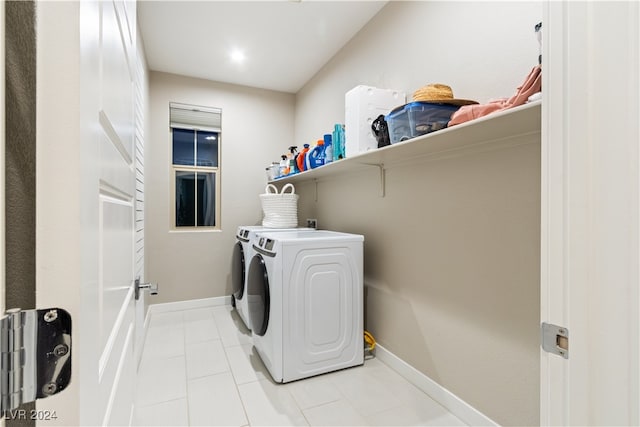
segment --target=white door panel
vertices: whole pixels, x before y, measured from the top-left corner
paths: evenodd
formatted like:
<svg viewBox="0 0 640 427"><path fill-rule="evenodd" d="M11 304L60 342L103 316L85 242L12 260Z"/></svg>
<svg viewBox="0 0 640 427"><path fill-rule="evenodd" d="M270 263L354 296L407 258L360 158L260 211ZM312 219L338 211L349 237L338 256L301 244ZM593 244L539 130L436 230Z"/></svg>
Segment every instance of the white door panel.
<svg viewBox="0 0 640 427"><path fill-rule="evenodd" d="M100 2L38 2L38 135L37 239L38 306L69 306L73 317L73 369L72 383L67 391L37 403L41 409L58 410L57 424L66 425L128 425L132 419L136 373L134 354L136 319L133 285L137 250L135 230L137 189L134 162L134 87L132 63L135 58L135 8L125 11L124 5L107 0Z"/></svg>
<svg viewBox="0 0 640 427"><path fill-rule="evenodd" d="M135 388L128 386L131 384L130 379L135 378L136 374L134 354L134 327L133 323L129 323L129 327L126 334L122 352L117 365L118 370L113 381L113 388L119 392L112 393L107 404L106 416L102 424L107 425L118 426L133 425L133 419L134 409L131 404L135 398ZM132 317L131 322L136 322Z"/></svg>
<svg viewBox="0 0 640 427"><path fill-rule="evenodd" d="M121 29L123 41L127 49L132 52L135 41L135 35L133 17L135 17L135 2L128 2L120 0L114 0L114 5L118 16L118 20Z"/></svg>
<svg viewBox="0 0 640 427"><path fill-rule="evenodd" d="M100 344L104 348L111 335L121 333L118 329L119 315L131 302L128 296L131 286L131 279L133 275L133 246L132 241L133 219L133 209L131 201L123 201L101 193L100 198L100 224L99 235L100 249L99 258L101 262L99 273L99 308L101 329L100 333L101 339Z"/></svg>
<svg viewBox="0 0 640 427"><path fill-rule="evenodd" d="M131 413L135 387L132 387L131 378L135 378L135 372L131 372L134 366L133 347L134 313L132 305L130 303L119 317L117 332L114 336L115 340L109 344L100 361L99 393L102 418L101 425L128 425L129 414ZM120 403L116 404L120 399L122 395L129 397L124 406ZM115 423L114 419L127 419L127 423L123 424ZM130 293L129 300L133 299L133 292Z"/></svg>
<svg viewBox="0 0 640 427"><path fill-rule="evenodd" d="M101 72L99 76L102 104L99 108L99 121L105 136L101 139L99 162L101 174L97 184L99 209L98 235L99 283L98 303L100 334L99 353L99 388L103 410L102 421L103 425L128 424L133 407L133 397L132 392L135 388L133 334L135 322L132 283L135 278L135 216L134 199L136 184L134 163L134 84L131 63L135 57L133 39L123 3L102 2L100 56Z"/></svg>
<svg viewBox="0 0 640 427"><path fill-rule="evenodd" d="M636 2L549 2L545 2L543 62L544 98L542 113L541 321L569 328L569 359L564 358L541 351L541 425L640 425L640 294L640 199L640 120L640 4ZM615 85L616 91L608 90L611 83Z"/></svg>
<svg viewBox="0 0 640 427"><path fill-rule="evenodd" d="M112 2L102 2L101 63L101 97L102 101L101 110L101 123L108 134L115 133L112 143L121 151L126 160L130 164L133 158L133 143L134 127L133 104L133 75L131 71L129 52L126 46L131 46L126 29L127 23L123 23L126 31L121 30L121 24L116 13L115 6Z"/></svg>
<svg viewBox="0 0 640 427"><path fill-rule="evenodd" d="M121 153L117 148L117 144L114 144L105 134L100 141L100 156L102 160L100 179L104 186L111 188L115 191L119 192L121 197L130 200L135 192L135 184L133 180L130 164L127 159L124 159Z"/></svg>

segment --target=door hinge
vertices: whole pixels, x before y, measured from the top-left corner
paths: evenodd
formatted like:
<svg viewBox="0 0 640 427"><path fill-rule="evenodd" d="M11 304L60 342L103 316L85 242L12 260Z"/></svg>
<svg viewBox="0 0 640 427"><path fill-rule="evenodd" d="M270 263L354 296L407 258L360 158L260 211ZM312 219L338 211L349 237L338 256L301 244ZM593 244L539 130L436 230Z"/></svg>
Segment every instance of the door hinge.
<svg viewBox="0 0 640 427"><path fill-rule="evenodd" d="M569 359L569 332L567 328L542 322L541 327L541 341L543 350L553 354L559 355L566 359Z"/></svg>
<svg viewBox="0 0 640 427"><path fill-rule="evenodd" d="M18 408L22 404L59 393L67 387L71 378L71 315L66 311L58 307L49 309L29 310L9 309L0 320L1 358L1 383L0 416L6 411Z"/></svg>

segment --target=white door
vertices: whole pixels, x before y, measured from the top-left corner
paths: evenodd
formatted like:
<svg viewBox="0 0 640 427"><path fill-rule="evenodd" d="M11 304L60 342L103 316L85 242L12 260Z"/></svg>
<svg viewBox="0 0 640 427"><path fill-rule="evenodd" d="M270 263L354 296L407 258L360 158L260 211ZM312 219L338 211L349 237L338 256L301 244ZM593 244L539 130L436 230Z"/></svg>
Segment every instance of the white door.
<svg viewBox="0 0 640 427"><path fill-rule="evenodd" d="M638 264L640 255L640 4L636 2L549 2L545 4L543 27L544 49L542 154L541 321L569 328L569 359L545 353L541 352L541 425L640 425L640 273Z"/></svg>
<svg viewBox="0 0 640 427"><path fill-rule="evenodd" d="M73 316L72 382L67 390L51 398L38 401L38 408L56 412L58 425L129 425L132 419L136 372L134 358L135 305L134 300L135 207L134 96L136 29L135 4L109 0L98 2L37 2L37 153L36 226L37 307L65 307Z"/></svg>

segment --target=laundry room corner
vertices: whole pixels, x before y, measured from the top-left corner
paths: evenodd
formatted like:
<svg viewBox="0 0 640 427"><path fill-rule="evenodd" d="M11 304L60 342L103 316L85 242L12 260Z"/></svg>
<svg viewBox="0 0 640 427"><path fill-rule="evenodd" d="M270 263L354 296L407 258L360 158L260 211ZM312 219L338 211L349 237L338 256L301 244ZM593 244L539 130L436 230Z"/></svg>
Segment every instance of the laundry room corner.
<svg viewBox="0 0 640 427"><path fill-rule="evenodd" d="M160 290L158 295L150 299L150 304L169 303L227 296L231 295L231 280L230 276L231 252L237 226L243 224L258 224L263 219L258 195L264 192L264 165L272 154L293 139L294 96L287 93L246 87L152 71L149 84L150 108L150 135L147 154L146 237L147 280L157 282ZM221 192L220 205L221 217L219 230L179 231L171 225L171 187L169 106L171 102L222 109L221 133L220 184Z"/></svg>

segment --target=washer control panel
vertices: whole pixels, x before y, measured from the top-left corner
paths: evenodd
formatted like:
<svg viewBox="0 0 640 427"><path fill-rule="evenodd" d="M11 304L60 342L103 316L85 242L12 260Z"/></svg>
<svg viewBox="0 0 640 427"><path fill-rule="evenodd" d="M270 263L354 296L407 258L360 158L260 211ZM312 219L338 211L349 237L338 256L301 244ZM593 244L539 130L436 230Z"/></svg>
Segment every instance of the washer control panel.
<svg viewBox="0 0 640 427"><path fill-rule="evenodd" d="M261 237L258 243L259 247L272 252L274 244L274 240L262 237Z"/></svg>
<svg viewBox="0 0 640 427"><path fill-rule="evenodd" d="M238 228L236 235L237 237L238 238L245 241L248 241L250 231L247 229L242 228Z"/></svg>

